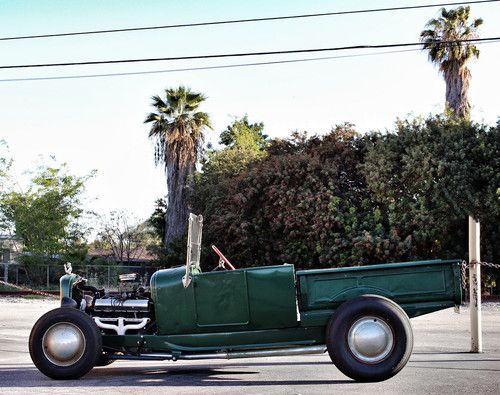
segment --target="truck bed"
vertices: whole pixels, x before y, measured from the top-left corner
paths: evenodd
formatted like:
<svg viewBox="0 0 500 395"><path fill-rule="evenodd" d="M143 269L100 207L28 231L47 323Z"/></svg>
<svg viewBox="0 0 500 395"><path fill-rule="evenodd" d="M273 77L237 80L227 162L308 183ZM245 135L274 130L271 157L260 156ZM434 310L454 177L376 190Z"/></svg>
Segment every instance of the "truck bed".
<svg viewBox="0 0 500 395"><path fill-rule="evenodd" d="M393 300L403 308L410 318L457 305L461 304L460 260L431 260L427 261L408 262L329 269L296 271L297 276L299 308L302 326L322 326L326 324L334 311L340 304L359 295L368 294L373 294L385 296Z"/></svg>

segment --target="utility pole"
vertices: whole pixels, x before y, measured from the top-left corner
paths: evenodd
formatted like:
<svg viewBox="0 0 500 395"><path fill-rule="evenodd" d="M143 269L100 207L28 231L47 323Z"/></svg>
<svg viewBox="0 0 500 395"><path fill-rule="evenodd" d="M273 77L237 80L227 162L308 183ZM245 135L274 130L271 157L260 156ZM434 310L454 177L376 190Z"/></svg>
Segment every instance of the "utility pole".
<svg viewBox="0 0 500 395"><path fill-rule="evenodd" d="M482 328L481 305L481 286L480 257L480 224L473 218L469 215L469 265L470 311L471 345L471 352L476 353L482 353Z"/></svg>

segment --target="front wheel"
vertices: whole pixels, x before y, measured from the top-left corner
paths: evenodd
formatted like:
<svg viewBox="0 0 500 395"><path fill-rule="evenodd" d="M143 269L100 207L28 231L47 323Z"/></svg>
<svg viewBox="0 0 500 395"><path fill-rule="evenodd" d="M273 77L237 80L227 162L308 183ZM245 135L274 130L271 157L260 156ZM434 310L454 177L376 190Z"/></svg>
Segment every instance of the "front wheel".
<svg viewBox="0 0 500 395"><path fill-rule="evenodd" d="M389 299L375 295L365 295L353 299L341 305L330 320L327 328L326 339L327 349L332 360L339 370L352 379L359 381L371 382L385 380L397 374L406 364L411 354L413 346L413 334L409 318L402 308Z"/></svg>
<svg viewBox="0 0 500 395"><path fill-rule="evenodd" d="M63 307L49 311L38 320L32 329L29 340L29 349L31 357L36 367L47 376L54 379L72 379L81 377L91 370L102 353L102 339L98 327L88 315L74 308Z"/></svg>

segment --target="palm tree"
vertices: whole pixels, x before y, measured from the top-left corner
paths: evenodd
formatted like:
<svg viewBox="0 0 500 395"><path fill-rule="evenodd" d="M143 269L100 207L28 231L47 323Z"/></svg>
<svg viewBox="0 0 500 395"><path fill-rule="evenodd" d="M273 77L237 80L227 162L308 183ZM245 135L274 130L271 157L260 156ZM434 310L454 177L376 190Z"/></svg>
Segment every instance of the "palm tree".
<svg viewBox="0 0 500 395"><path fill-rule="evenodd" d="M152 123L149 136L155 143L155 149L154 156L156 165L163 164L165 168L167 180L168 196L167 208L165 218L165 227L164 242L166 246L176 238L183 235L188 217L187 196L188 188L192 180L196 163L200 155L204 138L203 132L206 127L211 128L209 116L206 112L198 112L198 107L207 98L200 93L193 92L190 88L181 86L176 89L165 89L165 100L158 96L152 96L152 105L156 111L149 114L143 123Z"/></svg>
<svg viewBox="0 0 500 395"><path fill-rule="evenodd" d="M478 37L478 27L483 23L483 19L477 19L468 25L468 20L471 8L467 6L447 11L444 7L439 18L430 20L420 35L421 40L424 44L423 48L429 51L429 60L439 66L439 70L443 73L446 84L446 106L450 108L456 117L469 117L470 105L468 101L468 92L471 74L467 65L470 59L479 57L479 51L476 46L471 43L458 42L447 44L441 42L473 39Z"/></svg>

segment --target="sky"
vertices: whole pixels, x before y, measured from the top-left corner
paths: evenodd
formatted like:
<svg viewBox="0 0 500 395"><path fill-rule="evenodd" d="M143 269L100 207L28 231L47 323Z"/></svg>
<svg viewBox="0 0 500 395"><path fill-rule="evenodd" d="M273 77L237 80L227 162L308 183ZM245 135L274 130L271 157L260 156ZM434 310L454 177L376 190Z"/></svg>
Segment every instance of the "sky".
<svg viewBox="0 0 500 395"><path fill-rule="evenodd" d="M326 133L337 123L352 122L362 134L374 130L391 130L397 117L425 115L442 111L445 91L443 78L421 50L408 52L275 65L109 77L35 81L0 82L0 140L6 140L14 163L13 173L21 182L26 179L25 171L51 156L67 164L74 174L85 175L96 169L98 174L87 184L87 208L101 214L123 209L138 218L146 218L152 212L155 200L167 193L164 170L154 166L152 142L148 140L149 125L142 123L151 108L151 96L163 93L165 89L185 85L208 96L201 109L209 113L214 127L206 136L206 142L218 142L218 136L233 119L247 114L251 122L264 122L266 135L286 138L294 129L320 135ZM350 45L416 42L426 22L437 15L439 8L203 27L26 40L0 41L0 65L8 65L136 58L172 57L194 55L346 46ZM0 0L0 37L210 21L436 3L432 0L268 1L138 1L114 0L100 1ZM367 49L347 52L203 60L26 69L0 70L0 79L64 76L177 69L239 63L370 53ZM480 45L480 58L471 64L472 79L470 96L474 121L495 124L500 114L500 78L500 43ZM472 18L482 17L481 37L500 37L500 3L472 4Z"/></svg>

